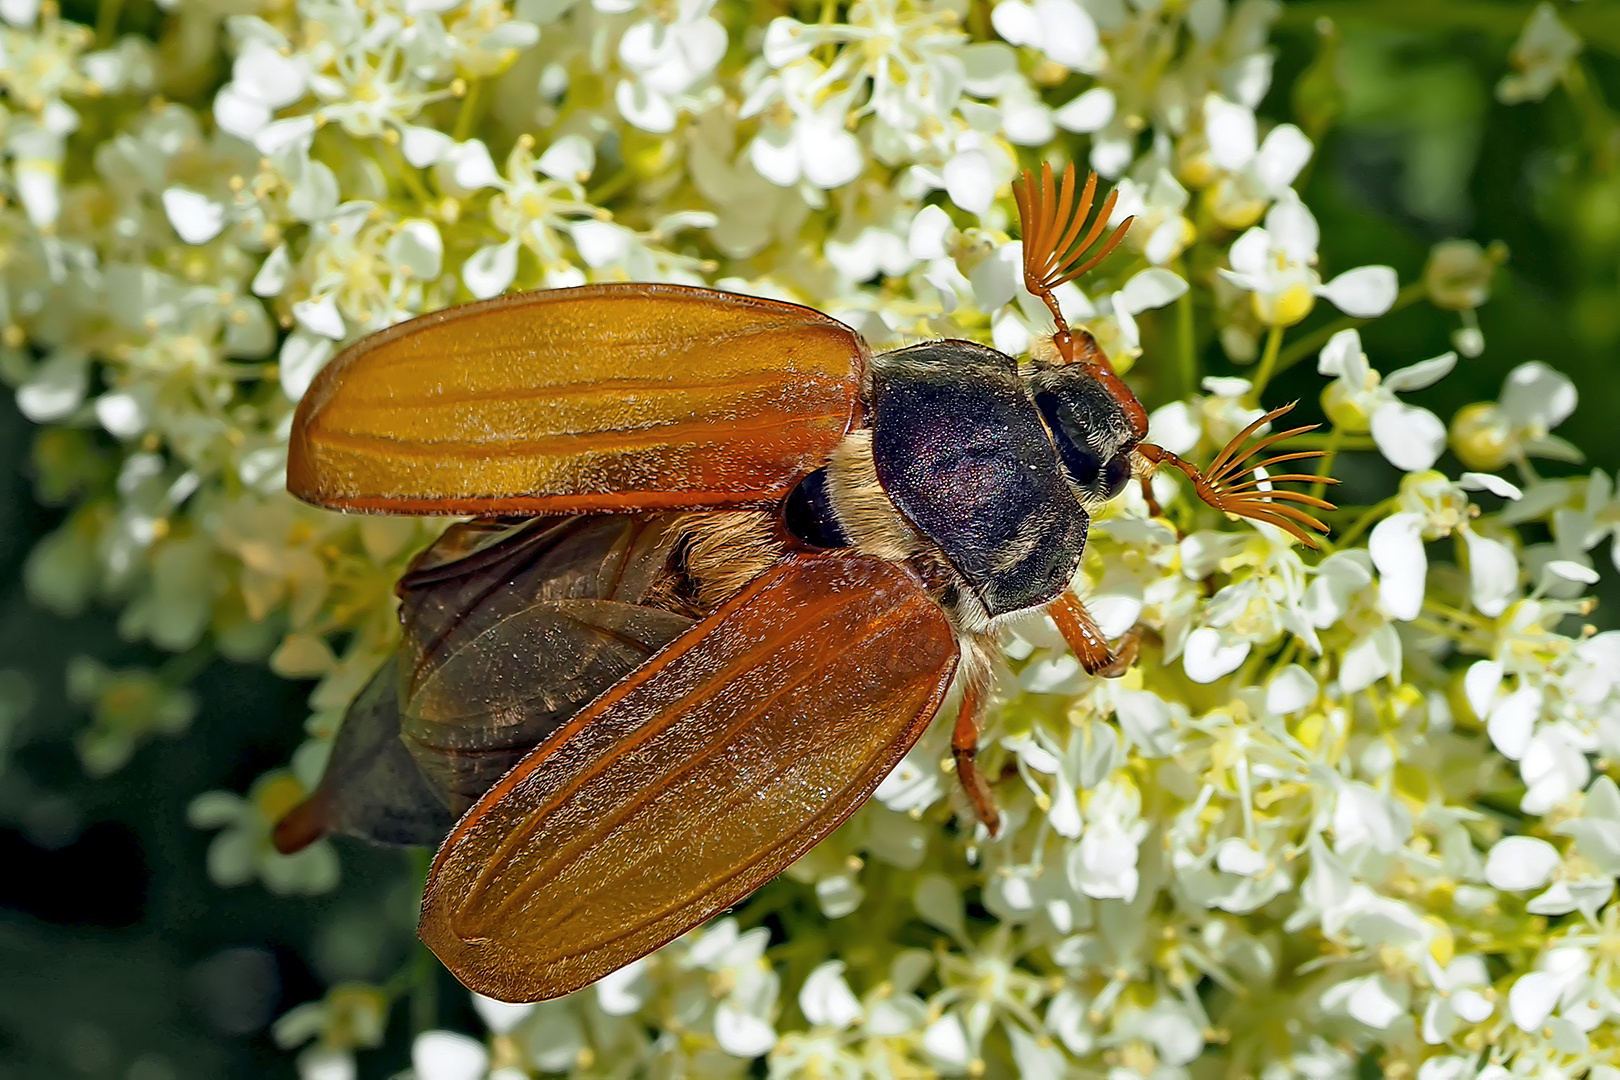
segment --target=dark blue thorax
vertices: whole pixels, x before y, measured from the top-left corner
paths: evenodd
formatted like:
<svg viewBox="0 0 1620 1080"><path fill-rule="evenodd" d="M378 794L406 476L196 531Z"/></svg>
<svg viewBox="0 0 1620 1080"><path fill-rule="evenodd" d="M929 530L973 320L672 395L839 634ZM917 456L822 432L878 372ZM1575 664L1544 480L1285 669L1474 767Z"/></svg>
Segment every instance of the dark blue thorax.
<svg viewBox="0 0 1620 1080"><path fill-rule="evenodd" d="M1087 534L1088 514L1062 476L1056 452L1010 357L971 342L948 340L930 342L872 358L871 400L874 458L879 482L902 515L936 545L993 616L1045 604L1062 593L1078 567Z"/></svg>

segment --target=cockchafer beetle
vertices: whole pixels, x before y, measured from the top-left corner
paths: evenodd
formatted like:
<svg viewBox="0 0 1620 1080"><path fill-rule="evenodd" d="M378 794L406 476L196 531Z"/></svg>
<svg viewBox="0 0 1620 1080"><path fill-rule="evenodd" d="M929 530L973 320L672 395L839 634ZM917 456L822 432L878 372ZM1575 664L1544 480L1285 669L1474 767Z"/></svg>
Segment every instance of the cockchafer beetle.
<svg viewBox="0 0 1620 1080"><path fill-rule="evenodd" d="M297 409L289 451L288 490L315 505L348 511L476 516L447 529L398 582L404 643L350 709L319 789L276 828L277 846L292 851L333 830L393 843L439 844L422 903L421 936L466 986L504 1001L548 999L585 986L738 902L847 819L917 740L957 681L962 692L951 745L961 783L976 815L994 835L999 812L975 760L997 623L1018 613L1047 610L1088 673L1120 675L1136 653L1134 635L1112 649L1070 588L1087 538L1088 510L1165 463L1183 471L1211 506L1278 526L1309 545L1319 499L1273 487L1260 468L1317 454L1283 452L1245 471L1243 462L1307 427L1250 439L1287 408L1268 412L1227 445L1207 474L1145 440L1148 416L1087 333L1069 329L1052 291L1089 270L1121 242L1129 220L1103 238L1113 194L1088 226L1097 178L1079 192L1072 164L1058 188L1048 167L1014 185L1024 233L1024 283L1051 310L1056 329L1028 366L975 342L943 339L873 355L851 328L803 306L678 285L602 284L504 297L417 317L349 347L318 376Z"/></svg>

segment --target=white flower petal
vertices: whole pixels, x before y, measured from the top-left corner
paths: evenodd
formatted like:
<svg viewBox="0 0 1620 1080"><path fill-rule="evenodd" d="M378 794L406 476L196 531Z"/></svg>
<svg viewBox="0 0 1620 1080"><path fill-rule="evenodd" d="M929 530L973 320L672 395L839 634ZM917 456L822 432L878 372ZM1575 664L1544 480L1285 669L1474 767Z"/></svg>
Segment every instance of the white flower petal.
<svg viewBox="0 0 1620 1080"><path fill-rule="evenodd" d="M486 1027L496 1034L507 1034L524 1022L536 1009L535 1003L507 1003L475 993L472 996L472 1005Z"/></svg>
<svg viewBox="0 0 1620 1080"><path fill-rule="evenodd" d="M1399 291L1399 282L1395 271L1392 267L1375 265L1356 268L1340 274L1321 287L1320 294L1346 314L1358 318L1375 318L1387 312L1393 304Z"/></svg>
<svg viewBox="0 0 1620 1080"><path fill-rule="evenodd" d="M1116 100L1112 91L1100 86L1086 91L1056 111L1054 119L1058 126L1069 131L1079 133L1092 133L1103 130L1113 119L1116 108Z"/></svg>
<svg viewBox="0 0 1620 1080"><path fill-rule="evenodd" d="M1551 574L1569 581L1587 585L1596 584L1600 579L1596 571L1589 567L1573 561L1564 559L1555 559L1546 563L1544 569Z"/></svg>
<svg viewBox="0 0 1620 1080"><path fill-rule="evenodd" d="M1464 676L1464 695L1476 717L1485 718L1489 716L1495 704L1495 697L1504 676L1502 665L1496 661L1482 660L1471 664Z"/></svg>
<svg viewBox="0 0 1620 1080"><path fill-rule="evenodd" d="M1459 486L1466 490L1484 490L1500 497L1512 500L1519 500L1524 496L1521 489L1507 480L1492 474L1476 472L1464 472L1459 478Z"/></svg>
<svg viewBox="0 0 1620 1080"><path fill-rule="evenodd" d="M482 1080L489 1065L489 1055L483 1044L466 1035L450 1031L436 1030L424 1032L414 1040L411 1053L413 1069L418 1080Z"/></svg>
<svg viewBox="0 0 1620 1080"><path fill-rule="evenodd" d="M1501 891L1522 892L1543 887L1551 878L1561 862L1557 849L1544 840L1531 837L1513 836L1502 839L1493 845L1487 857L1484 873L1487 883Z"/></svg>
<svg viewBox="0 0 1620 1080"><path fill-rule="evenodd" d="M82 404L89 386L89 369L86 357L81 353L64 350L53 354L33 370L16 392L16 400L19 411L30 420L42 424L64 420Z"/></svg>
<svg viewBox="0 0 1620 1080"><path fill-rule="evenodd" d="M919 210L913 218L908 236L908 248L912 256L919 260L930 260L946 257L946 238L954 227L948 214L939 206L929 205Z"/></svg>
<svg viewBox="0 0 1620 1080"><path fill-rule="evenodd" d="M615 104L623 118L637 129L655 134L665 134L674 130L676 119L676 110L668 98L641 81L634 79L622 79L615 88Z"/></svg>
<svg viewBox="0 0 1620 1080"><path fill-rule="evenodd" d="M1591 769L1585 754L1571 743L1563 728L1542 726L1532 737L1520 761L1520 776L1528 788L1520 804L1521 810L1529 814L1544 815L1573 798L1590 781Z"/></svg>
<svg viewBox="0 0 1620 1080"><path fill-rule="evenodd" d="M1269 862L1266 855L1241 838L1233 837L1222 841L1216 848L1216 865L1222 872L1247 877L1256 876L1264 872Z"/></svg>
<svg viewBox="0 0 1620 1080"><path fill-rule="evenodd" d="M139 435L145 430L148 421L144 409L138 399L126 392L114 391L103 395L96 400L95 411L98 421L107 432L117 438L127 440Z"/></svg>
<svg viewBox="0 0 1620 1080"><path fill-rule="evenodd" d="M1100 40L1098 29L1091 17L1075 0L1036 0L1035 9L1038 25L1036 40L1029 43L1055 62L1075 71L1090 72L1095 66Z"/></svg>
<svg viewBox="0 0 1620 1080"><path fill-rule="evenodd" d="M1304 708L1315 700L1319 690L1316 680L1305 668L1297 664L1289 664L1276 674L1266 688L1266 710L1275 715L1289 715Z"/></svg>
<svg viewBox="0 0 1620 1080"><path fill-rule="evenodd" d="M585 263L595 269L621 264L629 257L635 238L631 231L612 222L588 220L573 224L571 231L577 250Z"/></svg>
<svg viewBox="0 0 1620 1080"><path fill-rule="evenodd" d="M1487 732L1492 742L1504 756L1516 761L1522 758L1530 743L1532 731L1541 714L1543 706L1543 693L1537 687L1522 687L1497 704L1490 714L1487 723Z"/></svg>
<svg viewBox="0 0 1620 1080"><path fill-rule="evenodd" d="M1184 649L1183 664L1186 675L1195 682L1203 684L1211 683L1236 670L1248 656L1251 647L1248 641L1227 642L1219 630L1209 627L1200 627L1189 635Z"/></svg>
<svg viewBox="0 0 1620 1080"><path fill-rule="evenodd" d="M1384 388L1392 392L1407 392L1428 387L1438 381L1453 370L1457 362L1457 353L1448 352L1396 371L1385 377L1383 381Z"/></svg>
<svg viewBox="0 0 1620 1080"><path fill-rule="evenodd" d="M593 985L598 1006L609 1016L631 1016L644 1006L655 989L647 973L648 961L643 958L613 972Z"/></svg>
<svg viewBox="0 0 1620 1080"><path fill-rule="evenodd" d="M411 275L419 280L430 281L438 278L442 270L443 242L436 224L426 219L417 218L401 221L398 230L384 248L385 257L396 267L408 270Z"/></svg>
<svg viewBox="0 0 1620 1080"><path fill-rule="evenodd" d="M831 960L818 965L807 977L799 995L799 1004L804 1016L813 1025L825 1025L841 1029L850 1026L862 1015L861 1005L844 979L845 964L841 961Z"/></svg>
<svg viewBox="0 0 1620 1080"><path fill-rule="evenodd" d="M1471 594L1474 605L1481 613L1493 618L1501 614L1518 590L1519 564L1512 548L1505 543L1482 536L1469 528L1463 532L1469 555L1469 571Z"/></svg>
<svg viewBox="0 0 1620 1080"><path fill-rule="evenodd" d="M461 276L470 293L477 299L487 299L501 294L509 287L515 277L519 250L517 241L513 240L503 244L489 245L480 249L467 259L462 268Z"/></svg>
<svg viewBox="0 0 1620 1080"><path fill-rule="evenodd" d="M448 135L430 128L406 125L402 130L401 149L408 163L417 168L426 168L438 162L455 146L454 140Z"/></svg>
<svg viewBox="0 0 1620 1080"><path fill-rule="evenodd" d="M1402 651L1399 634L1393 625L1384 624L1353 643L1345 652L1341 663L1339 680L1341 688L1345 693L1356 693L1387 676L1398 680L1402 659Z"/></svg>
<svg viewBox="0 0 1620 1080"><path fill-rule="evenodd" d="M1447 435L1444 423L1429 410L1390 400L1379 406L1371 418L1370 426L1372 437L1379 450L1390 463L1407 472L1417 472L1431 468L1445 449Z"/></svg>
<svg viewBox="0 0 1620 1080"><path fill-rule="evenodd" d="M278 357L279 379L284 395L293 402L300 400L315 375L324 365L335 350L331 339L299 329L288 335L284 341Z"/></svg>
<svg viewBox="0 0 1620 1080"><path fill-rule="evenodd" d="M771 1025L764 1020L745 1012L728 1002L720 1005L716 1011L714 1021L715 1040L723 1051L735 1057L744 1058L754 1058L766 1054L776 1044L776 1034Z"/></svg>
<svg viewBox="0 0 1620 1080"><path fill-rule="evenodd" d="M1505 381L1500 400L1502 406L1516 426L1554 428L1573 413L1578 403L1578 392L1573 382L1543 362L1533 361L1514 368Z"/></svg>
<svg viewBox="0 0 1620 1080"><path fill-rule="evenodd" d="M345 323L337 307L335 294L328 294L300 301L292 305L292 314L299 325L309 332L334 340L341 340L346 334Z"/></svg>
<svg viewBox="0 0 1620 1080"><path fill-rule="evenodd" d="M947 194L957 206L973 214L982 214L989 209L995 194L995 178L989 157L982 150L972 149L954 155L943 168L943 177Z"/></svg>
<svg viewBox="0 0 1620 1080"><path fill-rule="evenodd" d="M203 244L216 237L224 229L226 209L224 205L199 193L178 187L170 187L162 193L162 202L166 215L180 238L188 244Z"/></svg>
<svg viewBox="0 0 1620 1080"><path fill-rule="evenodd" d="M1354 988L1347 1001L1347 1010L1354 1019L1370 1027L1381 1030L1388 1028L1399 1017L1406 1013L1406 1003L1398 997L1392 984L1382 976L1367 976L1355 981Z"/></svg>
<svg viewBox="0 0 1620 1080"><path fill-rule="evenodd" d="M1320 230L1315 218L1294 193L1286 190L1266 215L1265 230L1271 241L1296 263L1306 266L1314 263L1320 238Z"/></svg>
<svg viewBox="0 0 1620 1080"><path fill-rule="evenodd" d="M1277 192L1293 183L1310 159L1314 148L1309 138L1294 124L1281 124L1272 130L1261 143L1254 164L1255 175L1267 192Z"/></svg>
<svg viewBox="0 0 1620 1080"><path fill-rule="evenodd" d="M1188 283L1170 270L1151 268L1139 272L1131 277L1117 295L1116 305L1121 306L1134 315L1146 310L1164 307L1178 299L1188 291Z"/></svg>
<svg viewBox="0 0 1620 1080"><path fill-rule="evenodd" d="M1210 94L1204 100L1204 115L1206 136L1210 147L1210 157L1219 167L1231 171L1240 170L1255 158L1258 142L1256 122L1253 111L1245 106L1231 102L1216 94Z"/></svg>
<svg viewBox="0 0 1620 1080"><path fill-rule="evenodd" d="M595 165L595 152L592 143L582 135L570 134L560 138L547 147L536 162L536 168L543 174L560 181L578 182L588 177Z"/></svg>
<svg viewBox="0 0 1620 1080"><path fill-rule="evenodd" d="M1384 520L1374 527L1368 539L1368 549L1380 576L1380 605L1393 618L1408 622L1418 616L1424 599L1427 573L1427 561L1421 536L1424 520L1422 515L1415 513L1398 513Z"/></svg>
<svg viewBox="0 0 1620 1080"><path fill-rule="evenodd" d="M1254 227L1245 231L1231 246L1228 257L1234 272L1239 276L1264 278L1268 272L1271 238L1265 229Z"/></svg>
<svg viewBox="0 0 1620 1080"><path fill-rule="evenodd" d="M965 1031L959 1018L953 1013L943 1016L932 1024L923 1032L922 1043L924 1049L929 1055L952 1068L953 1072L965 1069L969 1063L970 1052ZM997 11L1008 4L998 5Z"/></svg>
<svg viewBox="0 0 1620 1080"><path fill-rule="evenodd" d="M213 113L220 129L239 138L251 141L271 120L274 112L269 106L233 84L229 83L220 89L214 100Z"/></svg>
<svg viewBox="0 0 1620 1080"><path fill-rule="evenodd" d="M1542 1027L1556 1006L1561 990L1559 980L1553 975L1546 972L1531 972L1520 977L1511 988L1509 995L1509 1012L1515 1024L1523 1031L1534 1032Z"/></svg>
<svg viewBox="0 0 1620 1080"><path fill-rule="evenodd" d="M450 179L460 189L470 192L486 187L499 186L500 178L487 147L482 141L474 139L455 146L445 153L440 164L448 166Z"/></svg>

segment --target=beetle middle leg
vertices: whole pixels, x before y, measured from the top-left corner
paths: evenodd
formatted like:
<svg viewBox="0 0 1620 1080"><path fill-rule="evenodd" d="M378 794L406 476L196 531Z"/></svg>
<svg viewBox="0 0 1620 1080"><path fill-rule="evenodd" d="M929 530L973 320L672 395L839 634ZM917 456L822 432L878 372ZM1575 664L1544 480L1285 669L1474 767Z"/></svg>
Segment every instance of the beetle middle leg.
<svg viewBox="0 0 1620 1080"><path fill-rule="evenodd" d="M999 834L1001 823L1000 814L986 777L976 761L986 700L986 679L969 677L964 686L952 736L952 753L959 781L975 815L993 837Z"/></svg>
<svg viewBox="0 0 1620 1080"><path fill-rule="evenodd" d="M1070 592L1066 592L1047 609L1086 673L1107 678L1117 678L1127 671L1136 658L1140 642L1140 632L1134 627L1122 637L1117 649L1111 647L1081 601Z"/></svg>

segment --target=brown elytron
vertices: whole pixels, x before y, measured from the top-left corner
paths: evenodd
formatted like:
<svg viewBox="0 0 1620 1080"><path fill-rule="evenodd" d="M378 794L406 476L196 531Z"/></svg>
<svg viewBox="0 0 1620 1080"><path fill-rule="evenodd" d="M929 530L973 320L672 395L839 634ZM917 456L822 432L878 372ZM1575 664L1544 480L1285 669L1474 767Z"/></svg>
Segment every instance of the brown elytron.
<svg viewBox="0 0 1620 1080"><path fill-rule="evenodd" d="M957 664L957 641L941 610L903 569L872 557L790 555L555 733L487 792L447 837L433 866L422 912L421 937L468 986L506 1001L556 996L593 982L731 905L783 870L860 805L917 738L940 706Z"/></svg>
<svg viewBox="0 0 1620 1080"><path fill-rule="evenodd" d="M413 319L369 337L340 355L317 376L301 403L289 450L288 489L303 500L335 509L418 514L538 514L757 506L781 499L804 474L819 465L849 430L858 410L863 344L851 328L806 307L708 290L652 284L623 284L510 295Z"/></svg>

